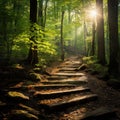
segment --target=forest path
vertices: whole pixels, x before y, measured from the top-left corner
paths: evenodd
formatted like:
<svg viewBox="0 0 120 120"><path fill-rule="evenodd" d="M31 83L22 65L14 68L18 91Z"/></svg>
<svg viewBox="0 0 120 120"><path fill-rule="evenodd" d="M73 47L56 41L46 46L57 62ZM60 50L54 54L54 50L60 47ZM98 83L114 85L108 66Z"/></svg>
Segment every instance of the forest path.
<svg viewBox="0 0 120 120"><path fill-rule="evenodd" d="M19 83L20 87L19 86L14 88L11 87L7 90L1 91L0 102L0 118L4 120L4 119L9 120L24 120L22 119L31 120L119 120L120 118L120 92L115 90L108 86L107 85L105 81L99 80L94 76L89 74L84 71L76 71L76 70L82 63L81 58L79 57L74 56L67 59L63 62L51 69L51 75L45 77L47 78L37 83L30 82L26 84L24 84L21 82Z"/></svg>
<svg viewBox="0 0 120 120"><path fill-rule="evenodd" d="M43 86L45 86L45 89L42 89L38 84L34 86L35 90L34 95L37 100L37 102L38 106L44 108L48 120L87 120L102 120L117 120L120 118L117 118L116 112L119 108L120 105L114 104L117 102L119 104L120 100L119 102L120 95L117 99L113 94L114 99L112 101L112 98L106 98L110 95L106 95L110 93L109 92L105 90L111 90L105 83L105 82L97 80L96 78L83 71L75 71L81 66L82 62L80 57L79 57L74 56L67 59L62 63L58 65L51 71L51 76L48 76L46 81L42 82ZM118 92L113 90L113 91L117 93ZM113 103L111 105L111 102L115 102Z"/></svg>

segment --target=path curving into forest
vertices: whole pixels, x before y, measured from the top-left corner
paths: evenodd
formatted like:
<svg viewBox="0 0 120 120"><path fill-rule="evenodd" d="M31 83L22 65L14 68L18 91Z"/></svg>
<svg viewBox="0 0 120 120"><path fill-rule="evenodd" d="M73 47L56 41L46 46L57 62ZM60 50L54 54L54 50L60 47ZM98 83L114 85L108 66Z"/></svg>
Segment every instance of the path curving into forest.
<svg viewBox="0 0 120 120"><path fill-rule="evenodd" d="M7 88L6 88L1 91L0 102L0 118L4 120L4 119L9 120L21 120L25 119L30 120L81 120L119 120L120 118L120 92L108 86L107 85L105 81L97 79L96 77L82 70L83 71L76 71L77 68L82 64L81 57L72 56L64 61L64 62L58 64L50 69L50 75L44 75L44 79L36 83L37 82L31 82L29 79L26 84L26 82L21 82L19 81L16 85L12 86L12 85Z"/></svg>

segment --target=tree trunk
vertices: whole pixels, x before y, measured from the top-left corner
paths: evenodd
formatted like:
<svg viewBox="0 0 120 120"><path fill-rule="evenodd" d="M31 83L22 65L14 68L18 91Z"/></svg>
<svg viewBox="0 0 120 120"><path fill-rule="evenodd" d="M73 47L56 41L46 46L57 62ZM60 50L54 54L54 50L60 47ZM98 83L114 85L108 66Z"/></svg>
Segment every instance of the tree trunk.
<svg viewBox="0 0 120 120"><path fill-rule="evenodd" d="M96 0L96 7L98 12L97 19L97 29L96 27L97 34L98 48L98 59L99 63L104 64L105 64L105 50L104 35L104 25L103 10L103 0Z"/></svg>
<svg viewBox="0 0 120 120"><path fill-rule="evenodd" d="M74 48L74 52L76 55L77 51L77 41L78 37L77 39L77 33L78 29L76 25L75 26L75 35Z"/></svg>
<svg viewBox="0 0 120 120"><path fill-rule="evenodd" d="M64 15L65 12L62 10L61 21L61 60L64 61L64 47L63 34L63 27Z"/></svg>
<svg viewBox="0 0 120 120"><path fill-rule="evenodd" d="M43 24L44 22L43 26L45 29L46 21L46 17L47 9L47 5L49 0L46 0L45 3L44 15L44 19Z"/></svg>
<svg viewBox="0 0 120 120"><path fill-rule="evenodd" d="M38 10L39 8L38 13L38 21L40 26L43 27L43 0L40 0L39 2L39 6Z"/></svg>
<svg viewBox="0 0 120 120"><path fill-rule="evenodd" d="M91 21L93 22L92 25L92 44L91 55L94 56L95 54L95 30L96 32L95 27L95 20Z"/></svg>
<svg viewBox="0 0 120 120"><path fill-rule="evenodd" d="M84 18L84 55L87 55L87 51L86 42L87 33L87 29L85 19L85 15Z"/></svg>
<svg viewBox="0 0 120 120"><path fill-rule="evenodd" d="M37 22L37 0L30 0L30 22L33 24Z"/></svg>
<svg viewBox="0 0 120 120"><path fill-rule="evenodd" d="M27 60L28 64L34 65L38 63L38 56L37 49L36 40L36 36L35 35L31 35L30 40L34 43L31 43L28 56ZM35 29L34 25L37 21L37 0L30 0L30 22L31 24L30 29L31 33L35 32L36 29Z"/></svg>
<svg viewBox="0 0 120 120"><path fill-rule="evenodd" d="M110 48L110 57L109 70L110 74L117 76L118 76L119 70L119 64L118 60L119 62L118 58L119 52L119 48L118 33L118 0L114 0L114 3L112 0L108 0L108 18L109 28L109 32Z"/></svg>

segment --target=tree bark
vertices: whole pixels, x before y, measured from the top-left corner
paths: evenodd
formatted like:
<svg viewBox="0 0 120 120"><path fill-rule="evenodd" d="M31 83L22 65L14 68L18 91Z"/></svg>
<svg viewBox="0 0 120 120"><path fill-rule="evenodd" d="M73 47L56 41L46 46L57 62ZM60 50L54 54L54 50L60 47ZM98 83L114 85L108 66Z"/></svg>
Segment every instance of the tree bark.
<svg viewBox="0 0 120 120"><path fill-rule="evenodd" d="M94 56L95 54L95 31L96 33L95 26L95 20L93 19L92 23L93 21L92 26L92 44L91 55Z"/></svg>
<svg viewBox="0 0 120 120"><path fill-rule="evenodd" d="M77 36L77 33L78 29L76 24L75 27L75 34L74 47L74 53L77 53L77 38L78 40Z"/></svg>
<svg viewBox="0 0 120 120"><path fill-rule="evenodd" d="M96 6L98 14L97 17L97 26L96 30L97 34L98 48L98 59L99 63L104 64L105 64L106 60L105 62L105 50L104 35L104 25L103 10L103 0L96 0Z"/></svg>
<svg viewBox="0 0 120 120"><path fill-rule="evenodd" d="M62 10L61 19L61 60L64 61L64 46L63 33L63 27L64 15L65 12Z"/></svg>
<svg viewBox="0 0 120 120"><path fill-rule="evenodd" d="M87 51L86 42L87 33L87 29L86 25L85 16L84 17L84 55L87 55Z"/></svg>
<svg viewBox="0 0 120 120"><path fill-rule="evenodd" d="M118 58L119 52L119 48L118 33L118 0L114 0L114 3L112 0L108 0L108 19L109 29L109 33L110 49L110 57L109 70L110 74L117 76L118 76L119 70L119 62Z"/></svg>
<svg viewBox="0 0 120 120"><path fill-rule="evenodd" d="M44 23L43 20L43 0L40 0L39 3L39 8L38 12L39 24L42 28Z"/></svg>
<svg viewBox="0 0 120 120"><path fill-rule="evenodd" d="M46 17L47 9L47 5L49 0L46 0L45 3L44 15L44 19L43 23L44 22L43 26L45 29L46 21Z"/></svg>
<svg viewBox="0 0 120 120"><path fill-rule="evenodd" d="M38 63L38 56L37 49L36 40L36 36L35 35L31 35L30 39L32 42L30 46L29 52L27 60L28 64L34 65ZM34 26L34 25L37 21L37 0L30 0L30 22L31 24L30 29L31 33L35 32L36 30Z"/></svg>

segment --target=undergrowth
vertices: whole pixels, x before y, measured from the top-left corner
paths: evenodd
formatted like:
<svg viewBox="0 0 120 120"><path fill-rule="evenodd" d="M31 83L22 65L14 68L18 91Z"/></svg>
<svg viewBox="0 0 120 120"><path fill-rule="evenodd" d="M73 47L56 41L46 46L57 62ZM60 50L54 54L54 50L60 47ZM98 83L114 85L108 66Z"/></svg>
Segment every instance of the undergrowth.
<svg viewBox="0 0 120 120"><path fill-rule="evenodd" d="M82 61L83 59L83 63L87 64L88 67L91 72L94 73L98 74L104 77L104 76L108 75L108 66L106 65L102 66L104 65L99 64L96 57L90 56L88 57L83 57Z"/></svg>

